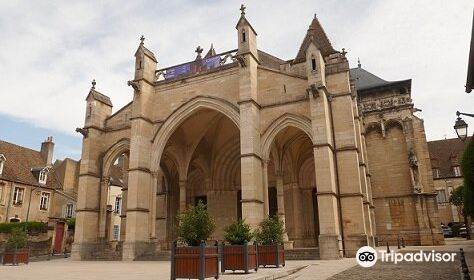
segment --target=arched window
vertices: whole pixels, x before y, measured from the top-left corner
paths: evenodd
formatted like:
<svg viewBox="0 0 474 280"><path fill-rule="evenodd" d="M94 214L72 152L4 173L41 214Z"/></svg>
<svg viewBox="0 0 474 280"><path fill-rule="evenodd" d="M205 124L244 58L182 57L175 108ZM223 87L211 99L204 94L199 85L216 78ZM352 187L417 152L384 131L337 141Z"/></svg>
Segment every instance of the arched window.
<svg viewBox="0 0 474 280"><path fill-rule="evenodd" d="M0 154L0 175L2 175L6 159L4 155L2 154Z"/></svg>
<svg viewBox="0 0 474 280"><path fill-rule="evenodd" d="M245 30L242 30L242 42L246 42L246 34Z"/></svg>
<svg viewBox="0 0 474 280"><path fill-rule="evenodd" d="M312 71L316 71L317 70L316 67L316 60L313 55L311 58Z"/></svg>

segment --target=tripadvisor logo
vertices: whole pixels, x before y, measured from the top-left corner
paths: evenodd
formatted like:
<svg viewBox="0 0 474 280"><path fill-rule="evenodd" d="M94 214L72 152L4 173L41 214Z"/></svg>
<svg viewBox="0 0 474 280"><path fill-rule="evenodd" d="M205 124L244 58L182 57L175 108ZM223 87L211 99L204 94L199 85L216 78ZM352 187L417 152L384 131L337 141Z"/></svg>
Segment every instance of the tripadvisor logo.
<svg viewBox="0 0 474 280"><path fill-rule="evenodd" d="M360 266L368 268L368 267L372 267L377 261L377 253L375 249L369 246L360 247L356 254L356 258L357 262Z"/></svg>
<svg viewBox="0 0 474 280"><path fill-rule="evenodd" d="M377 251L373 248L369 246L366 246L359 248L356 254L356 258L357 262L360 266L368 268L373 266L377 261L379 255L380 257L380 262L390 262L396 264L403 261L406 262L454 262L456 253L448 252L437 252L433 250L426 252L422 250L415 252L406 252L404 253L391 251L388 253L383 250Z"/></svg>

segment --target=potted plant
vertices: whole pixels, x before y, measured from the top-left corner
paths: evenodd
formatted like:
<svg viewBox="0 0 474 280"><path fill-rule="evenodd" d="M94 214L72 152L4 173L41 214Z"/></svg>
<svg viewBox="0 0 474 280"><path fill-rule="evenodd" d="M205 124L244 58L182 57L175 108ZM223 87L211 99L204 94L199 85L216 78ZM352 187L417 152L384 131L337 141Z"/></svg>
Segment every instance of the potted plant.
<svg viewBox="0 0 474 280"><path fill-rule="evenodd" d="M16 227L11 229L11 234L6 243L6 251L5 251L2 263L5 265L6 264L18 265L18 263L23 263L28 264L29 258L29 250L25 247L27 247L27 236L26 232L22 230L22 228Z"/></svg>
<svg viewBox="0 0 474 280"><path fill-rule="evenodd" d="M278 268L280 265L285 266L285 258L283 242L283 237L285 232L284 227L284 222L276 216L274 217L268 217L263 220L260 224L258 228L255 232L256 239L262 244L258 246L258 261L259 265L263 265L265 267L268 265L274 265Z"/></svg>
<svg viewBox="0 0 474 280"><path fill-rule="evenodd" d="M204 204L200 202L195 206L191 206L185 211L178 216L178 222L177 233L180 241L184 242L188 246L178 246L176 241L172 243L171 250L171 279L183 278L188 279L204 279L210 277L219 278L219 273L218 264L219 260L218 255L218 247L216 242L215 246L206 246L205 242L211 235L215 229L215 223Z"/></svg>
<svg viewBox="0 0 474 280"><path fill-rule="evenodd" d="M246 273L248 273L250 269L258 270L257 244L252 245L248 245L248 242L253 238L253 234L249 225L242 220L239 220L223 228L225 233L224 238L226 242L230 243L230 245L222 244L222 249L221 272L225 272L225 270L242 270Z"/></svg>

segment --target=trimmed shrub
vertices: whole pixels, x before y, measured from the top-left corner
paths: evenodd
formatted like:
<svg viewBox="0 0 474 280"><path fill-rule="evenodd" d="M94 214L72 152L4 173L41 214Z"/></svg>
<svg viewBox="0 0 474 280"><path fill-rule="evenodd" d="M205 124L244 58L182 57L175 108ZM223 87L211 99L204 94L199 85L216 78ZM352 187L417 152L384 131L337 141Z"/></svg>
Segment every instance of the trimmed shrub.
<svg viewBox="0 0 474 280"><path fill-rule="evenodd" d="M188 209L178 216L178 223L177 232L179 239L185 242L189 246L198 246L202 240L207 240L211 235L214 231L216 226L214 220L210 215L206 206L201 201L195 206L189 206Z"/></svg>
<svg viewBox="0 0 474 280"><path fill-rule="evenodd" d="M26 247L27 243L27 235L25 231L24 232L22 228L15 227L17 228L12 228L11 234L6 243L6 247L9 249L21 249Z"/></svg>
<svg viewBox="0 0 474 280"><path fill-rule="evenodd" d="M283 242L283 237L285 232L284 228L284 224L282 220L276 216L272 217L267 217L260 223L259 228L255 232L256 239L261 242L265 245L269 245Z"/></svg>
<svg viewBox="0 0 474 280"><path fill-rule="evenodd" d="M30 233L42 233L47 232L48 228L48 224L46 223L40 222L36 222L31 222L10 223L0 223L0 233L12 233L14 228L19 228L23 230L26 228L27 232Z"/></svg>
<svg viewBox="0 0 474 280"><path fill-rule="evenodd" d="M250 225L246 223L243 220L239 219L239 220L231 224L224 227L224 239L232 245L244 245L245 242L249 242L253 237L253 234L251 230Z"/></svg>

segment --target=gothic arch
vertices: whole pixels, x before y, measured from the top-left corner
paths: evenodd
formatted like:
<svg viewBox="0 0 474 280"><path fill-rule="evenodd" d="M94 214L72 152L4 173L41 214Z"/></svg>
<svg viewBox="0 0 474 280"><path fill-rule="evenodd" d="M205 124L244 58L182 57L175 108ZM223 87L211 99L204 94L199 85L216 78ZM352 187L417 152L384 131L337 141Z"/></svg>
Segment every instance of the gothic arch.
<svg viewBox="0 0 474 280"><path fill-rule="evenodd" d="M381 134L382 134L382 128L380 122L371 122L365 126L365 133L366 135L372 132L377 132Z"/></svg>
<svg viewBox="0 0 474 280"><path fill-rule="evenodd" d="M261 138L262 148L262 154L264 159L268 161L270 154L270 150L274 139L278 133L289 126L295 127L303 131L308 136L312 143L314 143L313 138L312 131L311 122L308 118L290 113L286 113L272 122L267 128Z"/></svg>
<svg viewBox="0 0 474 280"><path fill-rule="evenodd" d="M109 176L111 166L112 166L117 158L118 157L122 154L126 152L130 151L130 140L127 138L122 138L114 144L108 149L103 157L102 171L102 175L104 178Z"/></svg>
<svg viewBox="0 0 474 280"><path fill-rule="evenodd" d="M152 141L152 155L151 170L155 171L159 168L159 164L162 153L169 139L175 130L190 116L200 109L207 108L221 113L227 117L240 129L240 119L239 110L236 106L229 102L219 98L204 96L198 96L191 99L176 109L165 121L157 131Z"/></svg>
<svg viewBox="0 0 474 280"><path fill-rule="evenodd" d="M392 128L398 127L403 133L404 129L402 122L398 120L394 119L390 119L385 122L385 127L386 131L390 130Z"/></svg>

